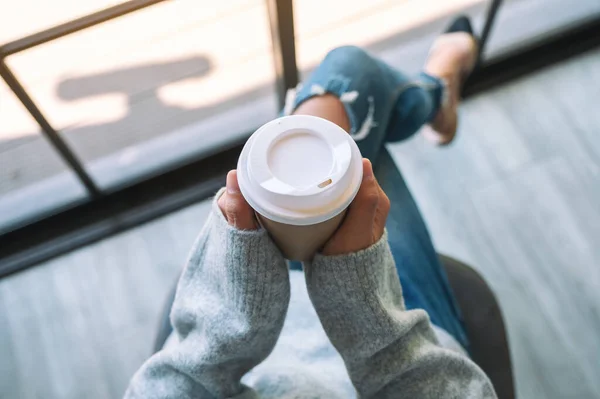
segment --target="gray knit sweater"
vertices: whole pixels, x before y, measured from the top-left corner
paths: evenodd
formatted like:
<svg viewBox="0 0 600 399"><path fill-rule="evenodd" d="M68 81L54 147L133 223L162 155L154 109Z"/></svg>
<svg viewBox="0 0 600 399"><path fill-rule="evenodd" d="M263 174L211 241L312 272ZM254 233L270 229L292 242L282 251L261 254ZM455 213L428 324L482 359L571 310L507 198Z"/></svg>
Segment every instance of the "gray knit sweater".
<svg viewBox="0 0 600 399"><path fill-rule="evenodd" d="M486 375L466 356L440 346L426 313L422 310L405 310L401 287L385 234L379 242L367 249L353 254L329 257L317 255L311 264L305 265L304 277L300 272L289 272L285 261L264 230L240 231L228 225L215 201L211 214L195 244L179 283L171 317L175 332L171 344L145 362L132 379L125 398L262 398L459 398L496 398L494 391Z"/></svg>

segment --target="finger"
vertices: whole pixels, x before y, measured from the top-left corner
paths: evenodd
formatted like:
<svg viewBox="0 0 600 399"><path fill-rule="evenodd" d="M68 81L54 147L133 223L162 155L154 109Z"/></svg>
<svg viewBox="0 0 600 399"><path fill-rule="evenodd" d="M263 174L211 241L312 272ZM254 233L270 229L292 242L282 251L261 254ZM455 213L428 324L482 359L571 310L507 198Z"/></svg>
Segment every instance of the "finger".
<svg viewBox="0 0 600 399"><path fill-rule="evenodd" d="M375 216L374 220L373 229L373 235L374 241L378 241L380 239L384 232L388 215L389 215L391 204L389 199L381 187L378 184L379 188L379 198L378 205Z"/></svg>
<svg viewBox="0 0 600 399"><path fill-rule="evenodd" d="M378 208L377 212L379 215L383 215L386 220L389 213L391 205L391 203L387 195L377 180L378 179L375 179L375 183L378 189L379 195Z"/></svg>
<svg viewBox="0 0 600 399"><path fill-rule="evenodd" d="M226 191L218 201L219 206L225 217L230 225L242 230L252 230L257 228L257 224L253 210L246 201L243 196L239 187L236 170L233 170L228 173L226 183Z"/></svg>
<svg viewBox="0 0 600 399"><path fill-rule="evenodd" d="M390 211L391 204L389 199L382 188L376 178L375 183L379 195L377 208L374 219L373 230L374 240L378 241L383 234L388 216Z"/></svg>
<svg viewBox="0 0 600 399"><path fill-rule="evenodd" d="M379 188L374 175L371 162L367 159L363 159L363 178L358 193L350 205L344 222L341 228L345 229L346 231L360 234L363 233L370 235L372 230L375 217L379 201Z"/></svg>

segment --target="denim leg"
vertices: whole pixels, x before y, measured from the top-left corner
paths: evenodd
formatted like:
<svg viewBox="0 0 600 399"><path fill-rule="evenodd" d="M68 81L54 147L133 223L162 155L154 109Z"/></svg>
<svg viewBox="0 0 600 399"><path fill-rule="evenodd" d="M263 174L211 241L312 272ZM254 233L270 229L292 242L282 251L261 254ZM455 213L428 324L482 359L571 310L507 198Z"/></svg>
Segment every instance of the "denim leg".
<svg viewBox="0 0 600 399"><path fill-rule="evenodd" d="M391 208L387 223L389 241L403 289L407 309L423 308L427 311L433 323L443 328L468 350L468 341L461 316L447 279L419 210L398 169L384 145L387 141L400 141L410 137L435 116L443 100L444 86L440 80L423 73L412 78L396 70L357 47L347 46L332 50L309 78L288 94L284 114L290 114L304 101L314 96L330 93L336 95L343 103L350 122L350 133L357 143L363 156L371 160L378 180L391 201ZM293 262L292 268L300 268L300 263Z"/></svg>
<svg viewBox="0 0 600 399"><path fill-rule="evenodd" d="M446 273L435 250L426 225L413 198L388 150L383 148L374 167L374 171L379 183L391 202L391 207L386 225L389 243L403 289L404 298L407 309L422 309L426 310L433 324L443 328L449 333L468 351L469 344L462 317L455 298L450 287Z"/></svg>
<svg viewBox="0 0 600 399"><path fill-rule="evenodd" d="M444 86L440 80L422 73L415 77L409 77L370 55L362 49L352 46L345 46L330 51L322 62L309 78L294 90L289 92L283 114L290 114L303 102L314 96L330 93L338 97L344 105L350 124L350 133L358 145L363 156L370 159L374 163L385 141L396 141L406 139L416 132L423 124L428 122L434 117L441 102Z"/></svg>
<svg viewBox="0 0 600 399"><path fill-rule="evenodd" d="M430 122L435 116L443 100L444 90L444 84L438 79L424 73L420 73L413 79L397 89L395 99L394 107L390 119L386 133L386 142L392 142L401 141L411 137L415 133L426 123Z"/></svg>

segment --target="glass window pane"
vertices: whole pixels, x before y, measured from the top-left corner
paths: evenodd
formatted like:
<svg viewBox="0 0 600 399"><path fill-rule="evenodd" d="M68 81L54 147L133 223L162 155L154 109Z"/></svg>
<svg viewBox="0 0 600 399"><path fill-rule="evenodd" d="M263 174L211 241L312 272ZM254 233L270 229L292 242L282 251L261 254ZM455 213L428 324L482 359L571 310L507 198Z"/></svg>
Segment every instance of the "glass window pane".
<svg viewBox="0 0 600 399"><path fill-rule="evenodd" d="M429 47L436 36L443 30L451 16L461 13L474 13L483 11L487 2L483 0L411 0L401 1L379 0L368 2L356 0L331 0L324 2L317 0L294 1L297 32L297 47L299 68L305 73L311 71L329 50L338 46L351 44L363 47L408 72L416 72L424 62Z"/></svg>
<svg viewBox="0 0 600 399"><path fill-rule="evenodd" d="M4 82L0 79L0 234L7 231L36 217L40 217L79 200L86 198L86 191L75 176L67 167L39 131L39 128Z"/></svg>
<svg viewBox="0 0 600 399"><path fill-rule="evenodd" d="M182 0L162 3L8 58L9 62L48 118L73 148L100 187L111 188L219 150L233 141L241 139L259 125L276 116L277 111L267 10L263 0L216 2L210 0Z"/></svg>
<svg viewBox="0 0 600 399"><path fill-rule="evenodd" d="M476 32L481 32L492 0L407 0L403 1L377 0L368 2L356 0L296 0L294 5L297 39L297 56L301 74L306 75L317 65L328 51L338 46L348 44L361 46L408 73L417 72L423 64L433 40L442 32L456 15L465 14L471 16ZM583 20L600 16L600 3L596 0L583 0L575 2L566 2L562 0L524 0L514 1L504 0L499 12L486 50L486 57L498 56L514 50L570 26L575 26Z"/></svg>
<svg viewBox="0 0 600 399"><path fill-rule="evenodd" d="M491 57L501 55L525 46L566 29L576 27L584 21L600 17L600 0L586 0L568 1L560 0L521 0L517 1L504 1L494 25L494 29L487 47L486 56Z"/></svg>

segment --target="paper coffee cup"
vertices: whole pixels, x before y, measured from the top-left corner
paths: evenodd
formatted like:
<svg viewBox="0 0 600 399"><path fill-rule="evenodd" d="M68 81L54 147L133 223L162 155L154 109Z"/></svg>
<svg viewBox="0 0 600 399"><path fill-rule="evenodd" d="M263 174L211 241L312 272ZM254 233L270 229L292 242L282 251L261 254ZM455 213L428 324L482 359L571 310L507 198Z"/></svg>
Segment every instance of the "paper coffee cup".
<svg viewBox="0 0 600 399"><path fill-rule="evenodd" d="M276 119L262 126L247 141L238 160L238 182L243 195L286 258L292 260L309 261L332 235L342 221L346 209L356 195L362 181L362 157L356 144L349 134L332 122L314 116L294 115Z"/></svg>

